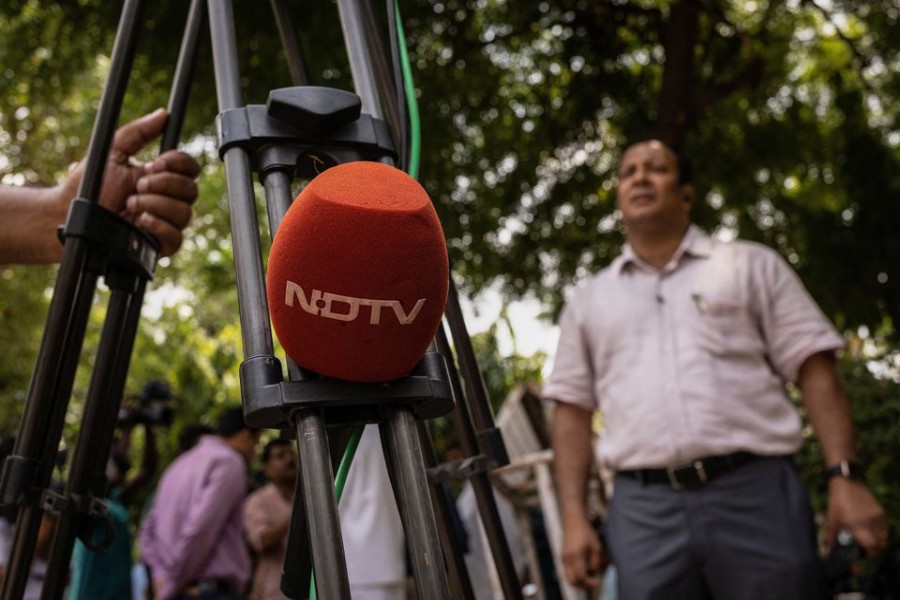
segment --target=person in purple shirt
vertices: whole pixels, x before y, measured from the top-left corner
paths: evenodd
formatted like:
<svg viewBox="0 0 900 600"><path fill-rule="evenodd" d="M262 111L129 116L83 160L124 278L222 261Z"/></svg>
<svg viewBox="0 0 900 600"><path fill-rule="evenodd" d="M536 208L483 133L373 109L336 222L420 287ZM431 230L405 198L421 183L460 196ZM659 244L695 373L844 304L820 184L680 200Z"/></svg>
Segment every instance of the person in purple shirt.
<svg viewBox="0 0 900 600"><path fill-rule="evenodd" d="M562 556L566 577L572 584L589 588L598 585L603 547L586 514L585 499L593 445L592 416L595 409L603 412L603 427L594 449L600 462L617 473L604 529L606 547L617 569L619 597L628 600L657 598L813 600L822 597L822 576L811 509L790 456L803 444L802 423L784 388L786 383L796 384L824 456L829 503L823 540L830 545L839 531L848 530L871 557L884 550L888 536L886 514L861 478L848 402L835 367L835 354L844 343L786 262L773 250L752 242L715 240L690 223L689 215L694 188L689 164L673 148L654 138L626 146L618 168L617 206L629 240L621 255L574 293L561 315L559 348L543 394L556 402L553 434L554 462L564 530Z"/></svg>
<svg viewBox="0 0 900 600"><path fill-rule="evenodd" d="M163 474L152 506L140 529L140 548L143 562L148 566L156 600L186 599L223 600L241 597L245 591L251 574L251 561L244 538L242 522L244 501L247 489L247 464L256 454L260 432L245 425L241 408L232 408L222 415L215 435L204 435L193 448L179 456Z"/></svg>

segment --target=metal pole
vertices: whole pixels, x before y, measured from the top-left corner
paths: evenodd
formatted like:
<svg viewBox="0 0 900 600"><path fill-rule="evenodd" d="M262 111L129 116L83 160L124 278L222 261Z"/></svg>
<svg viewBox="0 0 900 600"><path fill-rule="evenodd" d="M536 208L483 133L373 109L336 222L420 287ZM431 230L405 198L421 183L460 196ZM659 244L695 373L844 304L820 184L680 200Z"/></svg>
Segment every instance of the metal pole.
<svg viewBox="0 0 900 600"><path fill-rule="evenodd" d="M407 539L418 597L434 600L449 599L449 588L439 535L429 494L429 488L424 467L424 460L418 436L416 420L408 408L385 408L385 420L380 427L382 438L389 454L388 464L393 468L393 479L396 483L394 490Z"/></svg>
<svg viewBox="0 0 900 600"><path fill-rule="evenodd" d="M362 111L378 119L383 119L382 105L378 95L378 86L375 75L375 68L366 43L359 43L360 40L365 40L366 31L364 15L360 6L360 0L338 0L338 5L341 24L349 59L352 77L357 95L362 99Z"/></svg>
<svg viewBox="0 0 900 600"><path fill-rule="evenodd" d="M295 31L292 26L289 12L284 0L271 0L271 4L287 62L293 84L297 86L309 85L309 78L302 60L302 52Z"/></svg>
<svg viewBox="0 0 900 600"><path fill-rule="evenodd" d="M273 239L287 211L292 203L292 194L291 187L292 179L290 175L281 169L272 169L262 175L266 199L267 214L269 222L270 237ZM299 381L315 375L299 367L293 360L287 357L286 364L290 381Z"/></svg>
<svg viewBox="0 0 900 600"><path fill-rule="evenodd" d="M204 22L205 0L192 0L187 19L173 79L173 85L168 104L169 120L166 126L161 143L161 150L165 151L176 147L179 140L185 116L197 52L200 33Z"/></svg>
<svg viewBox="0 0 900 600"><path fill-rule="evenodd" d="M43 513L37 493L49 485L52 473L52 464L60 439L98 275L86 242L80 239L69 239L65 248L34 373L29 388L25 411L13 455L34 461L36 472L31 483L32 488L18 516L15 536L0 594L4 600L20 599L24 592ZM111 58L110 71L94 124L83 176L78 193L79 197L98 202L107 160L134 56L136 27L141 5L140 0L126 0L120 19Z"/></svg>
<svg viewBox="0 0 900 600"><path fill-rule="evenodd" d="M105 480L104 475L133 348L146 282L140 279L135 290L113 290L97 356L86 400L84 416L77 440L65 493L66 498L95 496L102 497L103 491L95 482ZM48 561L47 573L42 594L42 600L55 600L62 597L68 583L67 576L74 542L82 526L89 517L81 512L64 511L58 520Z"/></svg>
<svg viewBox="0 0 900 600"><path fill-rule="evenodd" d="M307 508L307 520L313 566L315 574L317 597L323 600L349 600L350 588L336 501L334 493L334 477L330 457L324 419L319 409L302 409L297 411L296 420L297 439L301 458L300 467L304 502Z"/></svg>
<svg viewBox="0 0 900 600"><path fill-rule="evenodd" d="M486 531L491 553L494 559L498 577L507 599L521 599L521 587L507 541L489 477L485 472L479 472L469 476L483 525ZM453 415L455 427L464 450L470 457L480 453L477 437L472 425L469 404L464 396L459 383L459 375L443 325L438 331L436 338L438 350L445 357L450 373L450 382L458 401Z"/></svg>
<svg viewBox="0 0 900 600"><path fill-rule="evenodd" d="M433 506L437 517L437 523L443 546L446 550L445 555L449 578L451 596L461 600L473 600L474 596L464 559L464 553L458 530L453 524L462 525L461 520L454 520L455 509L453 496L446 482L432 482L430 486ZM427 425L423 422L418 422L418 429L426 470L437 466L438 461Z"/></svg>
<svg viewBox="0 0 900 600"><path fill-rule="evenodd" d="M398 98L393 72L385 49L386 45L381 35L381 28L375 16L372 2L361 2L359 6L362 24L364 28L368 55L374 74L379 96L384 110L385 117L395 135L402 130L398 121L399 103L405 103L405 98ZM402 137L395 140L398 146L402 146Z"/></svg>
<svg viewBox="0 0 900 600"><path fill-rule="evenodd" d="M13 454L34 461L35 474L25 498L18 498L17 502L24 502L18 514L14 539L2 585L2 599L7 600L19 600L24 593L32 561L43 512L38 494L49 486L52 474L52 468L64 424L66 409L71 392L98 275L87 271L88 249L84 240L74 239L69 241L64 254L52 300L37 363L30 385L23 418Z"/></svg>
<svg viewBox="0 0 900 600"><path fill-rule="evenodd" d="M273 356L273 342L267 304L262 256L249 153L243 148L236 146L229 149L223 158L228 194L244 356L245 360L260 356ZM217 96L220 112L240 107L241 99L232 4L226 0L209 0L209 13Z"/></svg>
<svg viewBox="0 0 900 600"><path fill-rule="evenodd" d="M272 170L264 175L264 185L267 202L267 211L269 222L270 235L273 239L279 227L284 216L291 204L291 177L286 173L280 170Z"/></svg>
<svg viewBox="0 0 900 600"><path fill-rule="evenodd" d="M467 395L471 402L472 418L477 434L494 429L495 425L490 406L490 402L477 362L474 350L471 344L471 339L467 331L456 288L451 278L446 309L446 315L459 363L466 386ZM498 462L498 467L508 463L508 457L489 456L488 458ZM481 448L486 451L490 448Z"/></svg>
<svg viewBox="0 0 900 600"><path fill-rule="evenodd" d="M78 193L79 197L95 201L99 200L107 160L112 143L130 73L136 46L136 30L141 8L141 0L126 0L121 16L111 57L109 74L94 124L83 176Z"/></svg>

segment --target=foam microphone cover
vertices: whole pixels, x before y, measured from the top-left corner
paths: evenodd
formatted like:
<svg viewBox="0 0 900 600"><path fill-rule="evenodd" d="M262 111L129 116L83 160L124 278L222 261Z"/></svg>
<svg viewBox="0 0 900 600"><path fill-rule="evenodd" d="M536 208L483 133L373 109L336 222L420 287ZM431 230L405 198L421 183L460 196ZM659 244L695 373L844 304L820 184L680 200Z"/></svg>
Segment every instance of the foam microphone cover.
<svg viewBox="0 0 900 600"><path fill-rule="evenodd" d="M331 167L311 180L289 208L273 240L266 277L268 302L275 333L288 356L302 367L330 377L357 382L382 382L405 376L416 366L438 329L446 303L449 281L449 265L446 245L441 225L427 193L415 179L398 169L381 163L358 161Z"/></svg>

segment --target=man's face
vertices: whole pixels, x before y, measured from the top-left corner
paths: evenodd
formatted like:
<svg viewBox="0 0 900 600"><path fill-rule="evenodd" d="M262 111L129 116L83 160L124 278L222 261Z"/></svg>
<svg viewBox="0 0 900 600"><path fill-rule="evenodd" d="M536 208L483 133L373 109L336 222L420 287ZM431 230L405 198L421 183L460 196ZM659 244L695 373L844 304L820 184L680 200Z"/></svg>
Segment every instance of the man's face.
<svg viewBox="0 0 900 600"><path fill-rule="evenodd" d="M239 450L248 462L251 462L257 454L259 441L261 434L260 430L253 430L246 428L240 431L237 435L239 436Z"/></svg>
<svg viewBox="0 0 900 600"><path fill-rule="evenodd" d="M624 223L631 231L651 229L655 231L682 228L687 225L692 186L680 184L676 155L660 141L651 140L631 145L623 155L618 170L619 185L617 192L617 201Z"/></svg>
<svg viewBox="0 0 900 600"><path fill-rule="evenodd" d="M276 483L283 484L293 483L295 481L297 469L297 463L295 453L292 445L288 444L280 444L270 448L268 459L263 466L263 471L267 478Z"/></svg>

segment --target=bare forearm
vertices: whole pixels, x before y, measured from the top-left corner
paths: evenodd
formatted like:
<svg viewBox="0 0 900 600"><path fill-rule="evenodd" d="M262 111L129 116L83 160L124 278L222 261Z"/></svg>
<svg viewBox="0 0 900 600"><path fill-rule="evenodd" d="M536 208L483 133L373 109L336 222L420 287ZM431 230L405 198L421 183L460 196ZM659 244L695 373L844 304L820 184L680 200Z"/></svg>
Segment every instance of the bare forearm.
<svg viewBox="0 0 900 600"><path fill-rule="evenodd" d="M821 353L809 358L802 366L798 381L807 413L821 446L825 464L831 466L843 460L853 460L857 459L850 404L835 368L834 359L827 354Z"/></svg>
<svg viewBox="0 0 900 600"><path fill-rule="evenodd" d="M554 462L557 490L563 521L586 519L586 494L591 462L592 450L591 412L569 404L557 403L553 424L553 438Z"/></svg>
<svg viewBox="0 0 900 600"><path fill-rule="evenodd" d="M58 262L62 255L62 247L56 236L56 227L66 222L66 203L60 201L60 188L32 188L0 185L0 264L34 264Z"/></svg>
<svg viewBox="0 0 900 600"><path fill-rule="evenodd" d="M844 460L852 461L857 459L850 406L836 371L833 358L824 353L808 358L801 368L799 382L809 417L818 437L826 466L831 467ZM886 548L888 527L885 512L864 482L836 475L828 480L828 494L829 500L824 529L824 539L826 546L830 546L839 530L848 530L860 544L868 556L876 557Z"/></svg>
<svg viewBox="0 0 900 600"><path fill-rule="evenodd" d="M260 546L257 550L264 552L284 541L288 534L291 519L287 519L282 522L266 528L262 529L259 534Z"/></svg>
<svg viewBox="0 0 900 600"><path fill-rule="evenodd" d="M265 493L258 493L250 496L244 507L244 526L246 537L250 545L259 553L267 552L280 543L284 541L288 534L290 525L291 515L287 515L283 518L275 518L279 513L273 509L269 502L265 497Z"/></svg>

